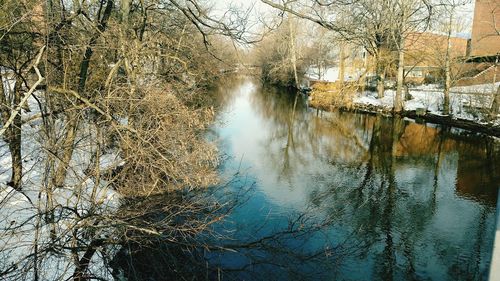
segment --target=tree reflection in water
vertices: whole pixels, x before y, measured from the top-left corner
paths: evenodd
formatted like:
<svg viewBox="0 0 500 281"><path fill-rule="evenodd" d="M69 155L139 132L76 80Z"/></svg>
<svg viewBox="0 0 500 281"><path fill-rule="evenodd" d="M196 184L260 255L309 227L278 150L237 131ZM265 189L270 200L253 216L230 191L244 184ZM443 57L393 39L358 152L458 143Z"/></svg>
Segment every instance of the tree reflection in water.
<svg viewBox="0 0 500 281"><path fill-rule="evenodd" d="M490 262L495 223L495 209L500 178L500 147L493 140L454 129L419 124L403 119L342 112L320 113L308 108L304 96L263 85L246 77L228 81L220 90L220 121L213 129L222 153L228 156L221 166L221 177L233 181L221 190L223 194L237 193L251 185L252 192L226 219L213 228L222 240L212 241L204 254L210 273L208 279L241 280L422 280L486 280Z"/></svg>

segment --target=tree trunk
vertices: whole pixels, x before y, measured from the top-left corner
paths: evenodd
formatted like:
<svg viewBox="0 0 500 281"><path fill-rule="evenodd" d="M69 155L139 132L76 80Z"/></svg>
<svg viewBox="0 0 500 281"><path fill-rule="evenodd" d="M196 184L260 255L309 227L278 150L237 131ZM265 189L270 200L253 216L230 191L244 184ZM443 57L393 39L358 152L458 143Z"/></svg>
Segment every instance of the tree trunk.
<svg viewBox="0 0 500 281"><path fill-rule="evenodd" d="M403 48L404 44L404 40L402 38L401 40L400 47L398 51L398 67L397 82L397 86L396 95L394 101L394 111L398 113L402 111L403 107L402 97L403 93L404 75L404 52Z"/></svg>
<svg viewBox="0 0 500 281"><path fill-rule="evenodd" d="M493 93L493 99L490 110L490 118L488 119L492 120L496 119L499 112L500 102L500 85L497 89L496 94ZM499 61L499 56L497 56L495 61L494 70L494 74L492 84L495 85L497 78L497 69Z"/></svg>
<svg viewBox="0 0 500 281"><path fill-rule="evenodd" d="M292 25L292 20L290 16L288 20L289 26L289 30L290 34L289 39L290 37L290 44L291 62L293 70L295 86L296 89L300 88L299 87L299 83L297 71L297 60L296 56L295 37L295 31Z"/></svg>
<svg viewBox="0 0 500 281"><path fill-rule="evenodd" d="M100 247L104 244L104 240L100 239L94 239L87 248L83 255L80 259L76 261L76 268L73 275L73 281L77 281L90 280L90 278L86 276L85 275L91 263L91 260L94 255L99 247Z"/></svg>
<svg viewBox="0 0 500 281"><path fill-rule="evenodd" d="M496 93L494 96L490 111L490 119L492 120L496 119L500 111L500 85L497 89Z"/></svg>
<svg viewBox="0 0 500 281"><path fill-rule="evenodd" d="M22 122L20 113L16 115L12 124L9 128L8 138L9 148L11 154L12 166L12 172L11 179L9 183L12 187L19 190L21 189L22 169L21 141L22 139L21 130ZM14 97L13 104L14 106L20 103L21 99L21 91L22 79L19 77L17 77L14 89Z"/></svg>
<svg viewBox="0 0 500 281"><path fill-rule="evenodd" d="M451 57L450 59L451 41L451 36L453 16L453 10L450 14L450 18L449 22L447 38L447 46L445 58L445 78L444 93L443 110L443 114L448 115L450 112L450 94L451 82L450 63Z"/></svg>
<svg viewBox="0 0 500 281"><path fill-rule="evenodd" d="M77 114L72 114L68 116L69 118L66 133L63 145L63 154L61 158L60 157L60 162L57 168L56 174L54 178L54 186L59 187L63 187L66 176L66 172L72 157L74 149L74 144L76 137L76 133L78 125L78 118Z"/></svg>
<svg viewBox="0 0 500 281"><path fill-rule="evenodd" d="M341 86L344 84L345 78L345 43L341 43L340 49L339 62L339 72L338 79Z"/></svg>
<svg viewBox="0 0 500 281"><path fill-rule="evenodd" d="M86 49L81 63L80 64L79 80L78 85L78 93L84 97L86 83L88 75L88 70L93 53L93 49L102 32L106 29L107 23L111 14L113 6L113 0L107 0L105 9L101 19L98 19L97 32L92 36ZM68 115L69 120L68 127L64 141L63 148L64 150L54 178L54 185L57 187L61 187L64 183L66 176L66 172L74 150L74 142L76 138L76 132L78 125L78 116L75 114Z"/></svg>
<svg viewBox="0 0 500 281"><path fill-rule="evenodd" d="M5 132L4 139L8 144L12 162L11 169L11 178L8 184L15 189L21 189L22 169L21 140L22 140L21 131L21 127L22 123L20 114L17 114L12 123ZM4 124L9 120L13 107L20 103L21 99L21 91L22 79L17 76L14 88L14 94L6 93L5 91L2 74L0 72L0 109L2 120ZM13 99L7 98L11 95Z"/></svg>
<svg viewBox="0 0 500 281"><path fill-rule="evenodd" d="M11 112L12 108L12 102L10 98L7 98L11 96L10 93L7 93L5 87L4 89L3 77L1 71L0 73L0 111L2 119L3 124L7 123L10 117ZM4 139L7 143L9 141L10 133L10 128L8 128L5 133L4 138Z"/></svg>
<svg viewBox="0 0 500 281"><path fill-rule="evenodd" d="M128 23L130 10L131 4L131 0L122 0L121 2L120 0L121 6L120 8L121 12L122 22L124 23Z"/></svg>
<svg viewBox="0 0 500 281"><path fill-rule="evenodd" d="M88 69L90 64L90 60L93 54L93 48L97 42L97 40L100 36L102 32L106 29L107 23L112 11L113 5L113 0L108 0L102 18L98 22L98 32L94 33L89 42L89 44L85 51L82 62L81 61L80 68L78 88L78 93L83 94L85 90L85 86L88 75Z"/></svg>
<svg viewBox="0 0 500 281"><path fill-rule="evenodd" d="M377 88L378 98L381 99L384 97L385 87L385 68L383 64L380 52L376 55L376 60Z"/></svg>

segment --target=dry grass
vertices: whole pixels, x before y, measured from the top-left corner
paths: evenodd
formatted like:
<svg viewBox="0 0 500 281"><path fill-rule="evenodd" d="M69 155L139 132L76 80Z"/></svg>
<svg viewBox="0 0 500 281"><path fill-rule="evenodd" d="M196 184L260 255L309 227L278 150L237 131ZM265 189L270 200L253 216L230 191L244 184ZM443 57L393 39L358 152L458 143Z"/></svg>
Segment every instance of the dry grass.
<svg viewBox="0 0 500 281"><path fill-rule="evenodd" d="M311 93L311 100L310 102L311 106L322 109L329 110L333 108L343 107L346 108L352 108L354 105L353 100L358 90L359 86L355 83L345 83L343 84L335 82L337 83L318 83L313 85L313 89Z"/></svg>

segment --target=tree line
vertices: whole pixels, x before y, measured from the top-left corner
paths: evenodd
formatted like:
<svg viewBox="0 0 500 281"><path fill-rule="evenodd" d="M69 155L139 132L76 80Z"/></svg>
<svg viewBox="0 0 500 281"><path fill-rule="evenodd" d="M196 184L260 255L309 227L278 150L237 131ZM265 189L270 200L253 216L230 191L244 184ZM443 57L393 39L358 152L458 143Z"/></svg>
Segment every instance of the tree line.
<svg viewBox="0 0 500 281"><path fill-rule="evenodd" d="M255 55L262 63L264 77L268 80L287 85L297 84L292 75L294 71L304 74L310 65L321 68L310 59L318 55L331 66L338 65L340 89L344 86L346 59L354 53L360 54L364 57L358 59L359 63L356 67L361 70L358 81L363 88L367 82L367 74L374 75L378 98L384 98L388 78L394 79L396 92L394 100L394 112L402 112L403 103L407 96L407 86L410 80L409 73L422 61L431 61L438 70L437 74L443 85L442 113L450 115L450 90L467 71L465 65L466 54L457 55L453 45L453 36L457 33L466 31L465 27L469 24L459 12L473 1L468 0L416 0L334 1L311 0L299 1L283 1L261 0L266 4L278 11L278 16L282 18L282 24L274 33L275 38L259 44ZM490 117L494 117L498 112L498 95L493 91ZM304 28L291 30L285 27L291 22L302 27L313 22L319 29ZM420 37L425 37L426 33L438 34L443 39L425 41ZM409 46L420 40L427 46L420 46L421 51L410 50ZM330 53L314 48L322 45L326 46ZM321 34L326 30L329 34L327 39ZM288 46L283 46L285 41L289 41ZM497 32L490 36L499 36ZM296 46L289 44L296 41ZM496 5L492 0L491 7ZM321 38L322 43L317 42Z"/></svg>
<svg viewBox="0 0 500 281"><path fill-rule="evenodd" d="M213 16L210 5L198 0L139 1L129 0L65 1L8 0L0 2L0 80L1 146L3 166L1 173L8 183L1 188L0 219L0 279L19 280L107 280L112 274L110 267L116 245L166 237L171 243L188 247L188 241L216 220L221 206L185 193L196 188L210 186L217 182L218 153L214 145L206 141L204 134L214 117L214 109L206 90L237 62L234 42L246 42L247 12L229 8L224 16Z"/></svg>

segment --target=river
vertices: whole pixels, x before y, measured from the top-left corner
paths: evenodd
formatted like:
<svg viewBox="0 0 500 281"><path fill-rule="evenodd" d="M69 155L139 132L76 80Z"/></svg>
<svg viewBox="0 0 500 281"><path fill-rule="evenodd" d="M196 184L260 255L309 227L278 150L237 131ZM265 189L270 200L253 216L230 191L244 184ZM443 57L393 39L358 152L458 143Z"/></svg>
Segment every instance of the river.
<svg viewBox="0 0 500 281"><path fill-rule="evenodd" d="M205 257L211 266L221 268L210 278L228 280L486 280L488 275L492 251L498 190L500 185L500 145L494 139L456 129L416 123L410 120L344 112L320 112L307 106L306 98L287 91L261 85L259 81L245 76L225 82L218 90L220 109L212 134L223 156L220 172L224 185L218 194L235 194L240 202L225 220L215 225L214 229L222 238L213 242L229 250L205 252Z"/></svg>

